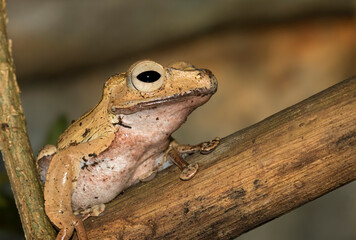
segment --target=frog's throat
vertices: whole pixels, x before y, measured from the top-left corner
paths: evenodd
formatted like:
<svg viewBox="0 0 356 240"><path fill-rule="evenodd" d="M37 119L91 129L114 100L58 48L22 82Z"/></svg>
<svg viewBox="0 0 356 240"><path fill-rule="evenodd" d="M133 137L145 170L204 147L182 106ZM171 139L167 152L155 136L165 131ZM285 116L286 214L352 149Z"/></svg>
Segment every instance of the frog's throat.
<svg viewBox="0 0 356 240"><path fill-rule="evenodd" d="M158 99L145 102L141 102L129 107L122 108L114 106L111 107L111 112L114 114L126 114L124 115L132 114L139 111L155 108L161 105L179 102L184 101L190 97L201 97L210 96L214 94L217 90L217 82L215 85L208 89L205 88L203 89L197 89L181 94L176 94L162 99Z"/></svg>

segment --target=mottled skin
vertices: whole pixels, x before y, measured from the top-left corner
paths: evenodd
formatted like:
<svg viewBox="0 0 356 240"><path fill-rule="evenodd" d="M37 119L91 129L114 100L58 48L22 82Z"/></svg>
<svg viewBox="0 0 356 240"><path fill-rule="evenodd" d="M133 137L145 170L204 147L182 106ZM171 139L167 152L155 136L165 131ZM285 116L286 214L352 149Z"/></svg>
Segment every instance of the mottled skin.
<svg viewBox="0 0 356 240"><path fill-rule="evenodd" d="M149 92L136 89L129 77L135 66L131 67L128 72L113 76L105 84L101 101L94 108L72 124L58 139L57 147L48 146L38 155L38 165L41 176L45 181L44 191L45 205L45 210L52 223L60 230L56 239L69 239L76 228L80 240L87 239L85 231L81 218L74 215L73 210L84 209L110 201L124 189L141 180L150 179L163 165L167 157L184 169L187 165L181 157L179 153L187 153L199 150L208 152L217 146L218 141L212 142L206 146L180 146L172 140L171 135L186 119L189 114L196 108L206 102L217 89L217 81L210 71L203 69L197 69L189 64L180 62L166 68L162 68L164 80L159 88ZM187 179L194 175L197 169L197 165L195 170ZM146 62L155 66L155 62Z"/></svg>

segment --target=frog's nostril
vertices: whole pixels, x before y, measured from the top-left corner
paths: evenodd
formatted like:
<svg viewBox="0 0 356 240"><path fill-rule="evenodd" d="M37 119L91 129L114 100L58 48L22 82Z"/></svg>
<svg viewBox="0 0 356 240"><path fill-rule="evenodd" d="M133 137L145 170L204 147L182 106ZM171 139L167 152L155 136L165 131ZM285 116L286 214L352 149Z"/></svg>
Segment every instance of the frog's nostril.
<svg viewBox="0 0 356 240"><path fill-rule="evenodd" d="M137 80L138 79L143 82L147 83L151 83L157 81L159 78L160 80L161 74L156 71L152 71L152 70L150 71L145 71L141 73L137 76Z"/></svg>

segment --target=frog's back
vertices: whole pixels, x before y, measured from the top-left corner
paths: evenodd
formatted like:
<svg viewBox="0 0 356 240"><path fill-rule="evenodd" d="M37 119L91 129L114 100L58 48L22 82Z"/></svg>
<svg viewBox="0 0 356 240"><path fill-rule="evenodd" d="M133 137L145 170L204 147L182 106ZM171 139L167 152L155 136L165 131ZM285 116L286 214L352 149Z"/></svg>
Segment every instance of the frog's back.
<svg viewBox="0 0 356 240"><path fill-rule="evenodd" d="M57 145L58 149L62 149L72 145L76 145L81 143L88 142L103 136L114 135L115 128L110 121L111 116L109 116L108 106L110 101L111 93L113 89L118 87L124 80L126 72L122 74L119 74L112 77L106 82L103 91L103 95L102 99L92 110L85 114L66 129L64 133L58 138Z"/></svg>
<svg viewBox="0 0 356 240"><path fill-rule="evenodd" d="M69 146L91 141L105 135L114 134L114 126L108 122L108 115L107 108L103 107L102 106L104 100L99 103L96 107L87 113L77 120L67 128L63 134L58 138L57 145L58 149L63 149Z"/></svg>

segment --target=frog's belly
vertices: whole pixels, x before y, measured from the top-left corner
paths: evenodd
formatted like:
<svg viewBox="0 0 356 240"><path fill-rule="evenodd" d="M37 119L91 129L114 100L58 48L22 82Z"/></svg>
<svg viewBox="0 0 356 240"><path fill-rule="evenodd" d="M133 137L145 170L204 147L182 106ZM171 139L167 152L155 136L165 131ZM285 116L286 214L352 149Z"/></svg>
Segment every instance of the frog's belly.
<svg viewBox="0 0 356 240"><path fill-rule="evenodd" d="M157 171L164 159L164 153L160 153L146 160L142 163L138 164L137 161L132 161L120 159L96 159L95 162L91 164L83 163L72 195L72 204L73 210L84 209L94 205L109 202L125 189L130 186L136 183L141 179L147 177L149 174Z"/></svg>

